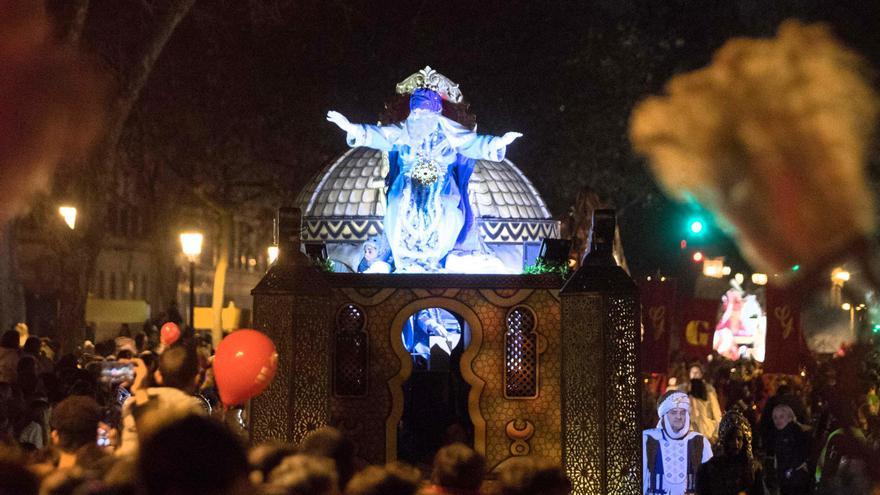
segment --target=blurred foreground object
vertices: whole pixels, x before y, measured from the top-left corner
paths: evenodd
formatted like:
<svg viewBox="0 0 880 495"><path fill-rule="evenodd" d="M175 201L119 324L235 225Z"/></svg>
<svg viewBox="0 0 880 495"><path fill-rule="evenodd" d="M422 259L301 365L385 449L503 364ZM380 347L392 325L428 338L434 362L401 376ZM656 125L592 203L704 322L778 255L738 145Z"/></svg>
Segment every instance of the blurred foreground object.
<svg viewBox="0 0 880 495"><path fill-rule="evenodd" d="M50 24L42 3L31 0L0 0L0 68L0 192L3 202L0 208L0 225L26 210L33 194L47 187L55 168L61 161L74 162L86 152L100 131L102 123L102 84L96 72L69 46L61 44L53 39Z"/></svg>
<svg viewBox="0 0 880 495"><path fill-rule="evenodd" d="M635 107L629 133L636 150L648 156L654 175L670 195L685 201L695 201L716 213L721 224L732 232L748 261L760 272L787 273L795 264L805 268L803 274L811 274L837 257L851 252L875 232L876 222L873 196L865 172L865 162L878 112L878 99L865 75L865 67L858 55L839 44L826 26L785 21L774 39L733 38L717 51L710 66L672 78L666 86L667 96L649 98Z"/></svg>

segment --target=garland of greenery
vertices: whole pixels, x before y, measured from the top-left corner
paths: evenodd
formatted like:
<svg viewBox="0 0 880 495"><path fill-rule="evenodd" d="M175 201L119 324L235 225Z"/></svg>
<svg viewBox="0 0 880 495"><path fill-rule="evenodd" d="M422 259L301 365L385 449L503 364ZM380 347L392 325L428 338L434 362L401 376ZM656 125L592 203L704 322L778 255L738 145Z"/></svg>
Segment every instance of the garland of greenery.
<svg viewBox="0 0 880 495"><path fill-rule="evenodd" d="M552 273L560 276L564 280L573 272L567 262L549 262L539 257L534 264L525 267L523 273L535 275Z"/></svg>
<svg viewBox="0 0 880 495"><path fill-rule="evenodd" d="M322 271L327 272L334 272L334 263L331 259L327 259L313 258L313 263L316 268Z"/></svg>

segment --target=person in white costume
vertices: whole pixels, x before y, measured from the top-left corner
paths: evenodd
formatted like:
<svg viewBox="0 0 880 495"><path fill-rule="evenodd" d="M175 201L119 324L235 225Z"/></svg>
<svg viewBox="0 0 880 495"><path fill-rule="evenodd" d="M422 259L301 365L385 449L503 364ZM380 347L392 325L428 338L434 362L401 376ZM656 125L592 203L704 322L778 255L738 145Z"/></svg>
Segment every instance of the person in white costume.
<svg viewBox="0 0 880 495"><path fill-rule="evenodd" d="M427 67L398 85L398 94L409 94L409 112L404 121L387 125L354 124L337 111L329 111L326 119L345 131L348 146L373 148L387 153L389 166L386 184L387 207L383 221L383 231L391 249L395 272L437 272L445 269L445 258L454 250L484 254L469 201L467 186L477 160L501 161L505 157L507 146L523 134L509 131L501 136L482 135L443 115L443 100L459 103L461 96L456 85L432 69ZM455 271L467 271L458 266Z"/></svg>
<svg viewBox="0 0 880 495"><path fill-rule="evenodd" d="M658 409L659 421L657 427L643 431L643 490L646 495L682 495L695 493L696 474L700 464L704 463L712 458L712 451L708 440L704 436L690 429L690 401L688 395L678 391L668 391L660 399Z"/></svg>

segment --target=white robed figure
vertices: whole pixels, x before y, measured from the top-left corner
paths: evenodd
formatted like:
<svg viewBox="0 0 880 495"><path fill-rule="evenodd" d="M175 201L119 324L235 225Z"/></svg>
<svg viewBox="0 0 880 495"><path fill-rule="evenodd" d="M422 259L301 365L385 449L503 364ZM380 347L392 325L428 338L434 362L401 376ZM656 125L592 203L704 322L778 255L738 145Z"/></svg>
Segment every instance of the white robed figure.
<svg viewBox="0 0 880 495"><path fill-rule="evenodd" d="M388 179L387 206L383 228L392 252L396 272L434 272L442 270L445 257L455 248L476 251L480 250L467 197L467 184L475 159L499 161L504 159L507 145L522 135L512 131L500 136L481 135L442 115L442 96L434 90L421 87L412 90L409 103L410 113L403 123L382 126L352 123L339 112L329 111L326 118L347 132L347 144L353 147L364 146L388 152L391 168Z"/></svg>
<svg viewBox="0 0 880 495"><path fill-rule="evenodd" d="M701 434L691 429L690 414L690 401L687 394L677 391L668 391L659 399L658 410L659 421L656 428L643 431L643 494L648 495L690 495L695 493L696 474L700 465L712 458L712 451L709 441Z"/></svg>

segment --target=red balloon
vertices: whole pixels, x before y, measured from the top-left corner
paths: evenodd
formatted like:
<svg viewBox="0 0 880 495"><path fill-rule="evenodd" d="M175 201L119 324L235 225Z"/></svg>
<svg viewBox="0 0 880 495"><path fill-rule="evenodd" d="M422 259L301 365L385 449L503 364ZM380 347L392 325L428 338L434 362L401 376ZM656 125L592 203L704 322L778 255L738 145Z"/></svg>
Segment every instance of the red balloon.
<svg viewBox="0 0 880 495"><path fill-rule="evenodd" d="M250 329L243 329L235 331L222 340L218 346L213 361L214 375L222 402L228 406L241 404L265 390L271 382L276 372L278 356L273 342L264 333Z"/></svg>
<svg viewBox="0 0 880 495"><path fill-rule="evenodd" d="M166 346L169 346L176 342L180 337L181 333L178 325L173 322L167 322L161 327L160 332L160 342Z"/></svg>

